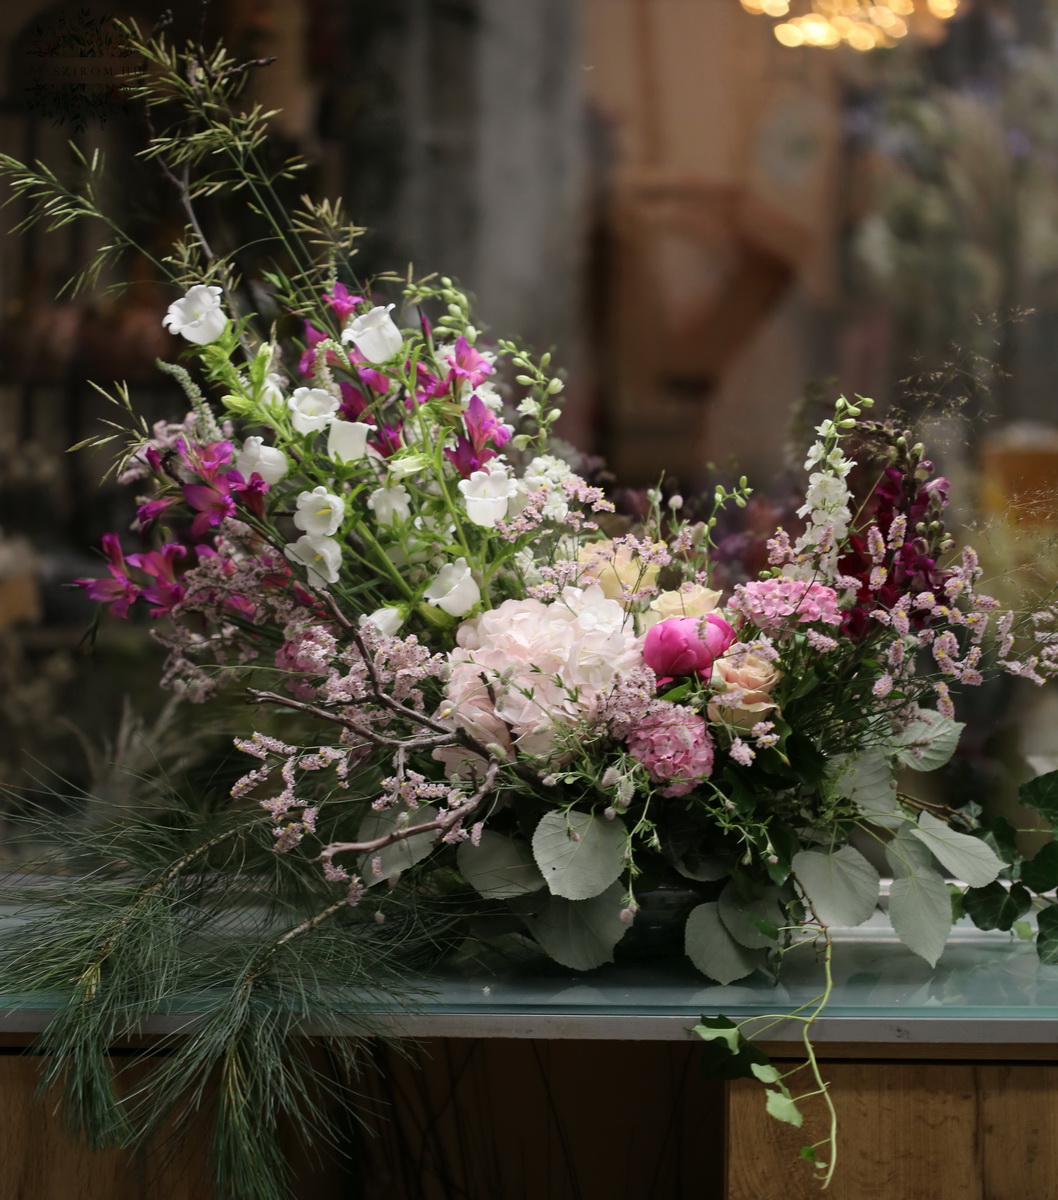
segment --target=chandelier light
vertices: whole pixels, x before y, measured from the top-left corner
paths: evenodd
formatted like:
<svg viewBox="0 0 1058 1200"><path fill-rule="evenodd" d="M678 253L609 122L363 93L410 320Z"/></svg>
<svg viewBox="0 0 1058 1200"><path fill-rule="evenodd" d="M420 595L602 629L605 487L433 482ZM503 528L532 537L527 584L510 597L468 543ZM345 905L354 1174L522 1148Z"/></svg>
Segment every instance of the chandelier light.
<svg viewBox="0 0 1058 1200"><path fill-rule="evenodd" d="M773 30L776 39L786 47L809 46L832 48L845 44L860 52L891 46L918 28L932 26L935 32L939 23L949 21L959 9L961 0L822 0L739 0L748 13L781 19Z"/></svg>

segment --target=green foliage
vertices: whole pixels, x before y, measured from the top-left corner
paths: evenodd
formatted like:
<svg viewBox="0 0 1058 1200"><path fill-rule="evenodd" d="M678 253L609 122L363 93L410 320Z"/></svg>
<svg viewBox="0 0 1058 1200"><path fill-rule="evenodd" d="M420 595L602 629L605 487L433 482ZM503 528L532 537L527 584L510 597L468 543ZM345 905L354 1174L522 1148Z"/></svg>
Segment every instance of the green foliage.
<svg viewBox="0 0 1058 1200"><path fill-rule="evenodd" d="M1037 951L1040 961L1045 964L1052 965L1058 964L1058 905L1048 904L1038 915Z"/></svg>
<svg viewBox="0 0 1058 1200"><path fill-rule="evenodd" d="M1044 844L1032 859L1024 861L1020 868L1020 878L1026 887L1037 893L1048 892L1058 887L1058 843L1052 839Z"/></svg>
<svg viewBox="0 0 1058 1200"><path fill-rule="evenodd" d="M1022 783L1019 789L1019 800L1021 804L1038 812L1052 823L1058 823L1058 770L1034 778Z"/></svg>
<svg viewBox="0 0 1058 1200"><path fill-rule="evenodd" d="M963 894L963 907L978 928L985 930L995 929L1005 931L1012 929L1016 921L1031 909L1032 899L1025 887L1015 884L1009 888L997 881L980 888L970 888Z"/></svg>

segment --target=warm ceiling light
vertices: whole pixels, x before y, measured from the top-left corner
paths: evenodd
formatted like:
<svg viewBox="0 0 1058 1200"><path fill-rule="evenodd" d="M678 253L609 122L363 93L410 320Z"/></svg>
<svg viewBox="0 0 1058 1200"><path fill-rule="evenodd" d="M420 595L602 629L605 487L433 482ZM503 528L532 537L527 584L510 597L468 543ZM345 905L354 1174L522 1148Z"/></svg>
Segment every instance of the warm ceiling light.
<svg viewBox="0 0 1058 1200"><path fill-rule="evenodd" d="M750 13L784 19L772 29L776 38L783 46L794 47L804 45L830 47L845 44L860 52L888 46L913 33L920 19L947 21L958 12L960 0L741 0L742 7Z"/></svg>

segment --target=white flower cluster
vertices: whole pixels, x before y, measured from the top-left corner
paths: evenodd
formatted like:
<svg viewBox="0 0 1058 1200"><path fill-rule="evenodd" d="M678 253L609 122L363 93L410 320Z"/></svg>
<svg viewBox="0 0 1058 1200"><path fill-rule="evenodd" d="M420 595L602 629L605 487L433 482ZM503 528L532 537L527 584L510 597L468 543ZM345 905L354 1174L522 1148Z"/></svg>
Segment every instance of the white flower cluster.
<svg viewBox="0 0 1058 1200"><path fill-rule="evenodd" d="M838 573L837 567L840 548L846 538L852 518L850 503L852 496L845 479L855 463L845 457L838 440L839 431L834 422L828 419L815 428L820 438L809 450L804 466L810 473L804 503L797 511L797 515L808 519L807 528L795 543L796 561L784 569L784 574L794 578L812 579L823 582L835 580Z"/></svg>

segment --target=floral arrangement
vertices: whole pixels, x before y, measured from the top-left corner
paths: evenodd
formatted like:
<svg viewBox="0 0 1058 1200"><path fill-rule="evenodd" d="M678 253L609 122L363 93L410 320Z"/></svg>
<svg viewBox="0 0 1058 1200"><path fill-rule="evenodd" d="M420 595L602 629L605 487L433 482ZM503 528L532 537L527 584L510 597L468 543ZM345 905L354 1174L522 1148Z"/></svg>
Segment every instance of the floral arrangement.
<svg viewBox="0 0 1058 1200"><path fill-rule="evenodd" d="M133 528L149 548L129 553L119 532L104 537L105 575L77 582L119 619L146 608L169 655L162 684L195 703L236 693L257 706L257 727L237 739L246 767L224 800L224 827L141 861L143 885L128 893L129 839L122 843L119 915L99 901L97 941L83 935L73 968L56 956L43 974L21 949L22 978L73 989L53 1045L68 1056L115 1019L172 997L172 978L144 990L142 958L122 977L118 951L150 921L187 921L186 880L238 875L247 860L216 846L255 845L303 890L285 933L267 929L234 975L235 1001L196 1052L202 1071L248 1038L246 992L269 972L281 990L291 945L302 937L314 972L355 945L361 962L387 940L395 912L452 912L452 896L488 931L579 971L611 962L654 888L676 882L693 893L682 935L686 955L704 975L723 984L781 964L786 953L820 953L825 981L817 1004L800 1014L813 1084L801 1095L725 1017L705 1017L697 1033L766 1085L769 1113L800 1125L799 1098L827 1091L811 1051L810 1026L830 995L831 929L864 923L879 903L880 873L863 850L872 842L892 873L887 912L901 941L933 965L942 952L955 912L1006 930L1040 906L1040 954L1058 958L1058 910L1033 897L1058 883L1051 849L1022 864L1010 825L911 796L901 774L940 768L958 746L957 694L999 671L1040 683L1058 671L1055 606L1015 614L981 592L979 563L944 527L948 488L908 429L869 416L871 401L839 398L806 453L806 489L795 527L774 529L763 576L725 589L714 588L713 538L725 506L745 507L750 487L718 488L700 520L679 497L652 492L645 520L619 533L610 500L557 453L551 435L564 385L549 359L480 333L465 295L450 278L357 280L349 261L356 234L329 205L309 206L285 224L269 209L279 239L314 228L325 248L316 260L263 276L252 311L229 258L206 254L196 221L170 261L181 292L164 317L187 365L163 364L187 394L187 416L145 429L125 391L115 397L134 426L118 468L142 493ZM157 72L144 89L149 104L180 101L205 128L195 140L157 134L151 154L195 168L221 150L253 180L245 118L230 116L231 60L176 53L159 40L136 43ZM1058 807L1058 783L1042 776L1022 796L1050 817ZM49 204L40 172L6 162L17 189ZM832 1133L803 1153L827 1182L837 1153ZM232 1194L266 1195L239 1177L228 1161ZM330 921L336 934L323 953L312 939ZM180 191L188 206L215 181ZM167 1077L172 1084L194 1077L186 1063Z"/></svg>

